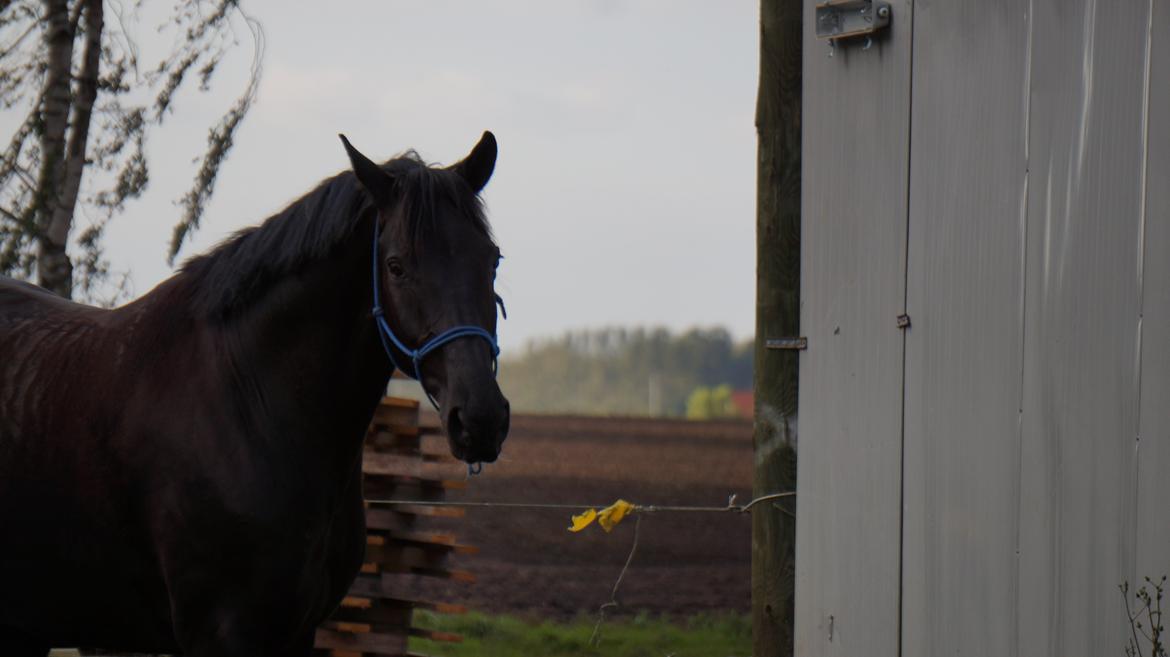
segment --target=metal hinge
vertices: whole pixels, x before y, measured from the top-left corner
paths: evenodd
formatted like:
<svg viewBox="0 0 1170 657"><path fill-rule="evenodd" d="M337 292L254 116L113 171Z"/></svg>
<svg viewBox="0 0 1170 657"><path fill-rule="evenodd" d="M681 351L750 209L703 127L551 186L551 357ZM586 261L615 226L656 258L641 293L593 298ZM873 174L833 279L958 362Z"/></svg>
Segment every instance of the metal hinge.
<svg viewBox="0 0 1170 657"><path fill-rule="evenodd" d="M807 350L807 337L801 337L777 338L767 339L765 345L767 349L788 350Z"/></svg>
<svg viewBox="0 0 1170 657"><path fill-rule="evenodd" d="M892 10L889 3L878 0L826 0L816 5L815 23L816 37L823 39L828 39L831 43L841 39L857 37L870 37L876 32L888 26L890 21Z"/></svg>

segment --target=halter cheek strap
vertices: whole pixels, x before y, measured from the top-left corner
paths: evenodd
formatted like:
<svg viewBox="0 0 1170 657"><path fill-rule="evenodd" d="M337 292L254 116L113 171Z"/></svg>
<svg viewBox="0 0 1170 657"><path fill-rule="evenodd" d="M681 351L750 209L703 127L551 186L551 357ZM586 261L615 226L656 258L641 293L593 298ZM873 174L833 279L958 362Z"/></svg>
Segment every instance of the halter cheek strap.
<svg viewBox="0 0 1170 657"><path fill-rule="evenodd" d="M415 349L408 348L395 334L387 322L380 300L379 270L378 265L379 226L375 217L374 226L374 238L372 251L373 303L372 312L381 342L388 357L396 369L421 382L420 364L424 357L452 341L466 337L477 337L486 340L490 346L493 362L492 367L494 372L498 371L498 361L499 349L496 337L481 327L467 325L453 327L444 331ZM412 370L402 367L395 356L393 347L411 359ZM435 399L423 386L424 393L438 412L439 407Z"/></svg>

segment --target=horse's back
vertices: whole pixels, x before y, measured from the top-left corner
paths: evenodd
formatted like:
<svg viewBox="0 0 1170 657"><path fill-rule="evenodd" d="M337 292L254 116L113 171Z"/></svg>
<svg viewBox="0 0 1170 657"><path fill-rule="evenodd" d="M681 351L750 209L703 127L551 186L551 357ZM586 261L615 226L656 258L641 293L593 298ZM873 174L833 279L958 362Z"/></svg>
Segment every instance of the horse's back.
<svg viewBox="0 0 1170 657"><path fill-rule="evenodd" d="M51 303L49 298L61 300L44 289L29 283L6 277L0 275L0 326L8 320L32 313L39 313L47 302Z"/></svg>
<svg viewBox="0 0 1170 657"><path fill-rule="evenodd" d="M96 374L92 367L93 355L107 349L117 334L109 329L109 311L74 303L28 283L0 276L0 458L6 443L9 447L33 429L30 423L33 415L47 417L52 409L46 403L64 394L75 394L86 377L77 377L78 373Z"/></svg>
<svg viewBox="0 0 1170 657"><path fill-rule="evenodd" d="M0 338L26 330L44 322L58 321L64 318L71 322L95 322L109 311L76 303L62 298L38 286L22 281L0 276ZM8 341L0 339L0 349Z"/></svg>
<svg viewBox="0 0 1170 657"><path fill-rule="evenodd" d="M152 609L167 601L161 581L149 574L151 557L139 537L145 530L140 518L124 510L138 504L130 487L134 484L110 428L118 424L117 400L126 377L107 365L125 337L117 313L70 302L36 286L0 276L0 525L6 529L0 548L0 625L10 623L36 634L46 609L54 604L60 616L54 620L61 627L85 625L79 610L52 598L68 588L70 600L82 601L91 611L87 616L102 618L101 605L114 606L143 626L165 624L165 619L152 618ZM119 587L139 589L137 605L109 605ZM116 619L103 619L116 629Z"/></svg>
<svg viewBox="0 0 1170 657"><path fill-rule="evenodd" d="M220 610L210 604L239 605L241 610L273 609L281 623L317 620L341 598L361 562L365 536L359 469L349 473L338 512L299 474L286 486L255 485L288 479L287 471L313 473L321 464L314 453L310 463L277 459L271 443L257 441L251 425L241 423L233 375L218 329L186 308L183 280L168 282L129 305L110 311L74 304L28 284L0 279L0 540L0 635L8 626L62 645L100 645L146 653L175 653L181 624L212 622Z"/></svg>

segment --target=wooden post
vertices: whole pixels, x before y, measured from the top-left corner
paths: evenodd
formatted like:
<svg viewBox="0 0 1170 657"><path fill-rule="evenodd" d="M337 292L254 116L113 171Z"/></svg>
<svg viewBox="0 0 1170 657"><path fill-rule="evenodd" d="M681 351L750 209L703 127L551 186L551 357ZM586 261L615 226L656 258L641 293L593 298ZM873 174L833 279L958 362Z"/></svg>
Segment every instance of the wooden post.
<svg viewBox="0 0 1170 657"><path fill-rule="evenodd" d="M757 213L757 280L754 443L756 463L753 490L757 496L796 489L796 419L799 351L767 348L767 339L799 337L801 133L802 0L761 0L760 76L756 118L758 136ZM753 509L752 582L753 656L758 657L793 656L795 545L795 504L785 499L781 505L761 504Z"/></svg>

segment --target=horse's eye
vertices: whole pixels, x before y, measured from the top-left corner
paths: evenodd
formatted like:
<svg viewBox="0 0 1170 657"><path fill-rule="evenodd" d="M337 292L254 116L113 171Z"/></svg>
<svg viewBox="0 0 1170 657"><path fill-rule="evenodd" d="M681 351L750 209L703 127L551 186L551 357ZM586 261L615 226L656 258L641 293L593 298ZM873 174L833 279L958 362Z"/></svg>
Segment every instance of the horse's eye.
<svg viewBox="0 0 1170 657"><path fill-rule="evenodd" d="M391 275L396 278L400 278L405 275L405 270L400 261L396 258L391 258L387 260L387 268Z"/></svg>

